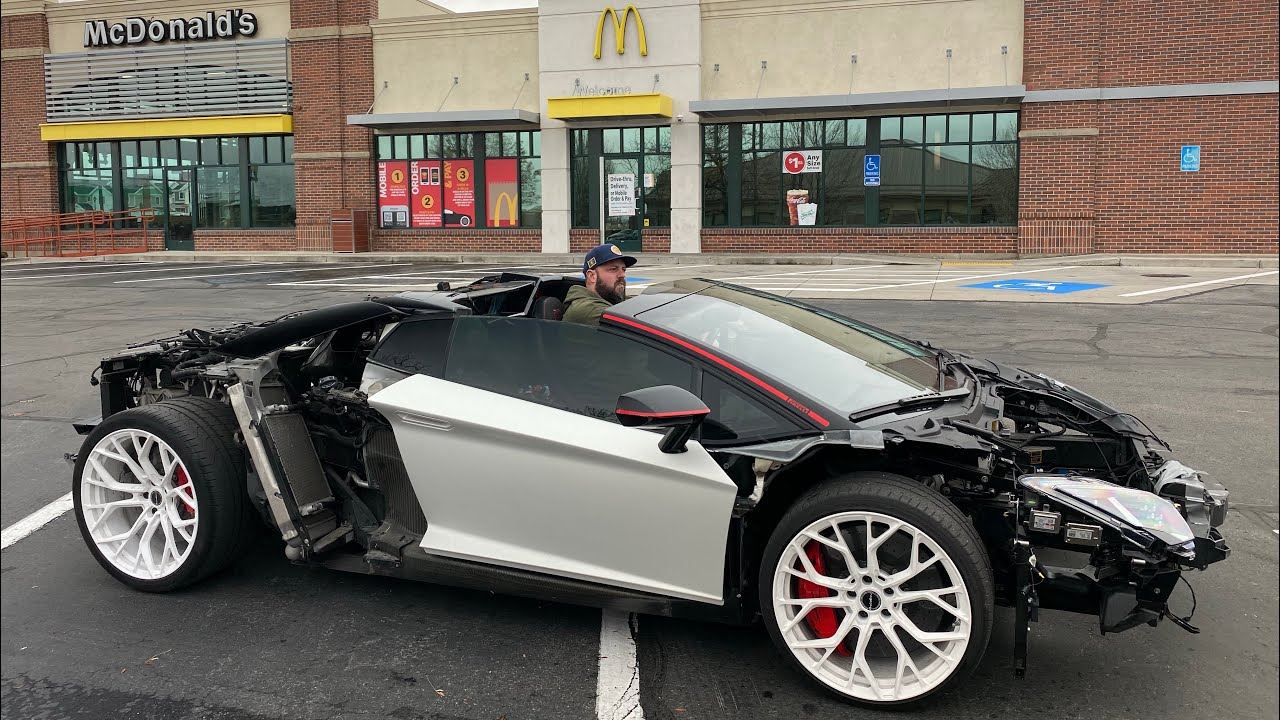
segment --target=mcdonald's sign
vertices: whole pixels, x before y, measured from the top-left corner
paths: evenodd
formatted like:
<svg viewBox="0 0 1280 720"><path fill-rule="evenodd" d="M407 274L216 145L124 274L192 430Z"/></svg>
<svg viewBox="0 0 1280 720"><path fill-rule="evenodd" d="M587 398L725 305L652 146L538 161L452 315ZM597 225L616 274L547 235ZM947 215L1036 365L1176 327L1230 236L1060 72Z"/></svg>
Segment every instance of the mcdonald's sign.
<svg viewBox="0 0 1280 720"><path fill-rule="evenodd" d="M507 210L507 215L510 221L510 225L514 226L518 225L517 209L517 201L516 197L507 192L500 192L494 202L492 212L490 216L492 226L496 227L501 226L501 221L502 214L500 210L504 203Z"/></svg>
<svg viewBox="0 0 1280 720"><path fill-rule="evenodd" d="M621 20L612 6L607 7L602 11L599 19L595 39L594 56L597 60L601 58L602 37L606 16L611 16L615 34L616 49L619 55L624 54L626 25L633 12L636 18L640 52L641 56L647 56L647 42L643 22L639 11L632 5L627 5L623 11Z"/></svg>

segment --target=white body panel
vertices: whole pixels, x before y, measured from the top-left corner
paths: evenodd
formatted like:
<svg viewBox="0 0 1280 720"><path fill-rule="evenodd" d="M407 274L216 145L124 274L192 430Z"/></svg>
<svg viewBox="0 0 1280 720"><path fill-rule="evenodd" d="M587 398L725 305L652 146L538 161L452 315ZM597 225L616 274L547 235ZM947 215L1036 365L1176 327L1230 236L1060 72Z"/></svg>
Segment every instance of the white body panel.
<svg viewBox="0 0 1280 720"><path fill-rule="evenodd" d="M726 538L736 487L700 444L691 441L683 454L664 454L658 450L660 435L417 374L374 394L368 401L391 422L414 489L429 523L421 547L435 554L513 567L687 599L721 604Z"/></svg>

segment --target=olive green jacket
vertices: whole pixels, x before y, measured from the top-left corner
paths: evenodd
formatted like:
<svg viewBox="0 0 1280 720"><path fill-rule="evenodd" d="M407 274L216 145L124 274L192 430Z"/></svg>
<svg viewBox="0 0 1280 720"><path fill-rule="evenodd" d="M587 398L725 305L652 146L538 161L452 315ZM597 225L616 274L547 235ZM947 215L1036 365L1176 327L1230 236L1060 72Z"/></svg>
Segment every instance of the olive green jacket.
<svg viewBox="0 0 1280 720"><path fill-rule="evenodd" d="M610 303L597 294L582 286L575 286L570 288L565 298L566 308L562 320L566 322L573 322L588 325L598 325L604 312L611 307Z"/></svg>

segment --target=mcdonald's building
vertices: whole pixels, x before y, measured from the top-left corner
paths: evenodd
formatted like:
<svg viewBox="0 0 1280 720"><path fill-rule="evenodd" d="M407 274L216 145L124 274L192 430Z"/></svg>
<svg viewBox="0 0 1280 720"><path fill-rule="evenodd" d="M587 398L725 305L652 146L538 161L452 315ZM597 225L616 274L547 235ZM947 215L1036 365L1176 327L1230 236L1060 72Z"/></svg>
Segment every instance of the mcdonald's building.
<svg viewBox="0 0 1280 720"><path fill-rule="evenodd" d="M3 218L93 210L157 212L156 249L578 253L606 239L632 251L659 253L983 253L1024 256L1085 253L1275 253L1278 234L1277 1L1201 4L1184 13L1162 3L1019 0L642 0L629 4L582 0L388 0L352 4L259 0L224 6L203 0L3 0Z"/></svg>

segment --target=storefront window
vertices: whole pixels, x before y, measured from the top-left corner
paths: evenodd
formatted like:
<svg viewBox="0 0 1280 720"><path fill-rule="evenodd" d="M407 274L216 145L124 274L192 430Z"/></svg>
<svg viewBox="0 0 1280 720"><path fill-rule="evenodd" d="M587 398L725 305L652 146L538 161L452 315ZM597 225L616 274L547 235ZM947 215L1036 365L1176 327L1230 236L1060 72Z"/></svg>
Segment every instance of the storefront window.
<svg viewBox="0 0 1280 720"><path fill-rule="evenodd" d="M809 224L822 226L1015 224L1017 212L1017 112L968 113L713 125L703 127L703 201L705 226L764 227ZM880 184L868 186L863 178L867 154L881 155ZM820 170L789 170L782 165L789 160L799 168L816 155L821 157Z"/></svg>
<svg viewBox="0 0 1280 720"><path fill-rule="evenodd" d="M234 137L176 138L109 141L93 143L67 143L62 146L62 211L153 209L161 217L155 222L162 222L166 208L176 215L193 215L195 228L244 229L256 227L293 227L295 219L295 189L292 136L246 136ZM135 219L120 221L125 224L137 223Z"/></svg>
<svg viewBox="0 0 1280 720"><path fill-rule="evenodd" d="M196 173L196 227L205 228L240 228L242 223L241 182L240 167L199 167Z"/></svg>
<svg viewBox="0 0 1280 720"><path fill-rule="evenodd" d="M407 228L541 227L541 183L540 133L536 131L501 131L482 133L447 133L424 135L384 135L377 138L379 226L384 229Z"/></svg>

